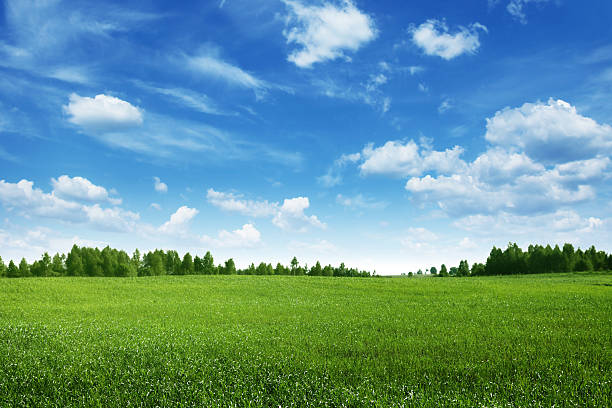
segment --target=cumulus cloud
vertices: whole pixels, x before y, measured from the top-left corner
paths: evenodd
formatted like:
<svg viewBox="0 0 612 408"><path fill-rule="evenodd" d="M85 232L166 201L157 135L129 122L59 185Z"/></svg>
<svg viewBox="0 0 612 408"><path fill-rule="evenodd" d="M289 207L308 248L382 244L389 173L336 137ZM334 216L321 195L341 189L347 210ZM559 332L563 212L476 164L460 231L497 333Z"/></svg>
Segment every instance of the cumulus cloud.
<svg viewBox="0 0 612 408"><path fill-rule="evenodd" d="M289 9L289 14L286 20L287 27L283 32L289 44L297 44L300 48L294 51L288 56L288 60L301 68L308 68L316 63L343 57L348 58L345 53L349 51L356 51L363 45L376 37L376 30L374 22L371 17L357 9L351 0L343 0L334 4L330 2L325 2L321 5L304 5L301 1L283 0Z"/></svg>
<svg viewBox="0 0 612 408"><path fill-rule="evenodd" d="M251 248L261 244L261 233L256 229L254 225L249 223L244 225L239 229L231 231L221 230L218 234L218 238L212 238L205 235L201 237L201 241L206 244L224 248Z"/></svg>
<svg viewBox="0 0 612 408"><path fill-rule="evenodd" d="M143 121L143 114L141 110L127 102L115 97L102 94L97 95L93 98L87 97L83 97L74 93L70 95L68 105L63 106L64 112L69 116L68 121L90 131L106 131L130 128L142 125Z"/></svg>
<svg viewBox="0 0 612 408"><path fill-rule="evenodd" d="M154 183L154 190L160 193L167 193L168 189L168 188L167 184L161 181L159 177L153 177Z"/></svg>
<svg viewBox="0 0 612 408"><path fill-rule="evenodd" d="M306 231L306 225L314 226L318 228L325 229L326 225L319 220L317 216L313 215L309 216L303 213L305 210L309 208L310 205L308 197L297 197L290 199L285 199L279 210L273 218L272 223L283 230L290 230L302 232Z"/></svg>
<svg viewBox="0 0 612 408"><path fill-rule="evenodd" d="M34 182L23 179L17 183L10 183L0 179L0 202L10 210L15 209L19 211L25 216L33 215L48 218L55 218L74 221L83 221L83 215L81 211L81 207L78 203L62 199L52 194L48 194L37 188L33 188Z"/></svg>
<svg viewBox="0 0 612 408"><path fill-rule="evenodd" d="M520 176L537 173L544 171L544 165L535 162L523 153L509 152L500 148L493 148L478 156L474 162L470 164L470 171L478 179L493 185L505 184L511 182Z"/></svg>
<svg viewBox="0 0 612 408"><path fill-rule="evenodd" d="M290 230L303 232L310 226L321 228L327 227L314 215L307 215L303 212L311 206L307 197L299 197L284 200L282 205L277 202L246 200L242 196L231 193L218 192L213 189L209 189L207 193L207 199L213 205L226 211L237 212L244 215L256 217L272 217L272 223L276 226L284 230Z"/></svg>
<svg viewBox="0 0 612 408"><path fill-rule="evenodd" d="M465 167L465 163L460 159L463 149L459 146L443 151L433 151L419 146L413 139L407 142L397 141L388 141L382 146L376 148L371 144L366 146L361 153L362 162L359 167L362 175L383 174L399 177L419 175L429 171L434 171L440 173L449 173L459 171Z"/></svg>
<svg viewBox="0 0 612 408"><path fill-rule="evenodd" d="M486 140L496 145L523 150L527 155L533 159L549 163L561 163L589 158L599 155L612 155L612 127L606 124L599 124L593 119L580 115L573 106L562 100L555 100L551 98L547 103L527 103L517 108L506 108L496 113L493 118L487 119L487 131L485 136Z"/></svg>
<svg viewBox="0 0 612 408"><path fill-rule="evenodd" d="M426 55L434 56L438 56L444 59L449 60L466 53L473 54L480 48L479 31L487 32L487 28L479 23L474 23L467 27L460 27L456 32L451 34L445 22L433 19L430 19L418 26L414 26L410 28L413 43L424 51Z"/></svg>
<svg viewBox="0 0 612 408"><path fill-rule="evenodd" d="M15 211L25 217L35 216L68 222L89 224L97 229L122 232L132 231L139 217L137 213L126 211L118 207L110 208L103 208L98 204L86 205L58 197L55 193L45 193L40 189L33 187L33 182L24 179L15 184L0 179L0 202L10 211Z"/></svg>
<svg viewBox="0 0 612 408"><path fill-rule="evenodd" d="M68 199L73 199L94 202L107 202L111 204L117 205L121 204L122 200L118 198L111 198L108 191L103 187L95 185L85 178L77 176L72 178L66 175L61 175L58 179L52 178L51 181L53 188L53 193L58 197Z"/></svg>
<svg viewBox="0 0 612 408"><path fill-rule="evenodd" d="M344 159L331 168L325 179L330 185L342 178L338 169L350 162L357 165L362 176L379 175L407 178L404 186L414 202L422 206L429 205L453 216L463 216L471 214L497 214L502 212L519 215L528 215L548 213L584 202L593 201L597 196L597 190L612 177L612 161L611 157L612 129L608 124L599 124L590 118L579 115L573 107L565 102L551 100L547 103L526 104L516 109L506 108L487 120L486 138L492 145L469 163L460 158L464 150L459 146L443 151L434 151L430 140L389 141L380 146L366 145L362 151L351 156L351 161ZM339 196L338 202L350 203L349 199Z"/></svg>
<svg viewBox="0 0 612 408"><path fill-rule="evenodd" d="M125 232L133 231L137 221L140 219L139 214L116 207L112 208L103 208L98 204L91 206L83 206L83 210L87 216L88 222L94 227L101 230Z"/></svg>
<svg viewBox="0 0 612 408"><path fill-rule="evenodd" d="M186 235L188 231L189 226L192 220L199 212L197 209L186 207L188 206L181 206L175 213L171 215L170 219L161 226L159 227L159 231L165 234L176 235Z"/></svg>

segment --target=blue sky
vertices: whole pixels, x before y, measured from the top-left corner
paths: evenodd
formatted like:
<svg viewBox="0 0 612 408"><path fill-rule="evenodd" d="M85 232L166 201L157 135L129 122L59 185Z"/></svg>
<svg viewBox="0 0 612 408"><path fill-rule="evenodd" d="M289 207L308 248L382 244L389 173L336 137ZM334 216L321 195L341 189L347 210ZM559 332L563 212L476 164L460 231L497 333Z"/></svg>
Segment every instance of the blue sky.
<svg viewBox="0 0 612 408"><path fill-rule="evenodd" d="M612 251L612 161L612 28L612 3L607 1L531 0L448 1L234 0L199 2L98 2L5 0L0 9L0 251L2 259L37 258L44 252L68 251L72 245L111 246L128 250L164 248L201 254L210 249L218 262L232 256L240 267L261 260L287 263L295 254L301 262L344 263L382 273L402 273L444 263L454 265L461 259L484 261L493 245L567 242Z"/></svg>

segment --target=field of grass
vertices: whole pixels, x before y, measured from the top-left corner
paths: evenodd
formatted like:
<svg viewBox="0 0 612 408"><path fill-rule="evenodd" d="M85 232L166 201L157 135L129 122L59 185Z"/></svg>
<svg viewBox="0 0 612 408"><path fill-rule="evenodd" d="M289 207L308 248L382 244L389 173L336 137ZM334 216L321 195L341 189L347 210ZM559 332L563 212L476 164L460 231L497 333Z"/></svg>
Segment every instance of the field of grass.
<svg viewBox="0 0 612 408"><path fill-rule="evenodd" d="M262 276L202 276L130 278L60 278L0 279L0 406L69 406L334 407L435 407L450 406L483 407L572 406L607 407L612 405L612 274L567 274L453 279L420 278L377 278L368 279Z"/></svg>

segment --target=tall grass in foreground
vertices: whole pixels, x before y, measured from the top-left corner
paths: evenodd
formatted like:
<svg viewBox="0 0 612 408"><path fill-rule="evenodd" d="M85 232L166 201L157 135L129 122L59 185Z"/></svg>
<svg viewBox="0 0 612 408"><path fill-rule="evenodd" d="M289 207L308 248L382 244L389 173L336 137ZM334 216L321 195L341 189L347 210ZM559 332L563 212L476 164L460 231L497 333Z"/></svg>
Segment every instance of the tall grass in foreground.
<svg viewBox="0 0 612 408"><path fill-rule="evenodd" d="M246 276L173 276L142 278L57 278L0 280L0 406L79 406L332 407L471 406L493 407L610 406L612 402L612 274L565 274L453 279L351 279L316 277Z"/></svg>

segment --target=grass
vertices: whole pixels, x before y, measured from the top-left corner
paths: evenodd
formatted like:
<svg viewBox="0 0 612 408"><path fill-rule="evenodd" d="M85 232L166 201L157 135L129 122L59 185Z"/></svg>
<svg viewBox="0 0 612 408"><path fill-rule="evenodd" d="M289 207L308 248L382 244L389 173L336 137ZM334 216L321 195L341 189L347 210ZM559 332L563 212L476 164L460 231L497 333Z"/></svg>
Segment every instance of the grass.
<svg viewBox="0 0 612 408"><path fill-rule="evenodd" d="M557 274L551 275L448 279L358 279L264 276L202 276L130 278L57 278L0 280L0 406L71 406L334 407L436 407L447 406L484 407L607 407L612 405L612 274Z"/></svg>

